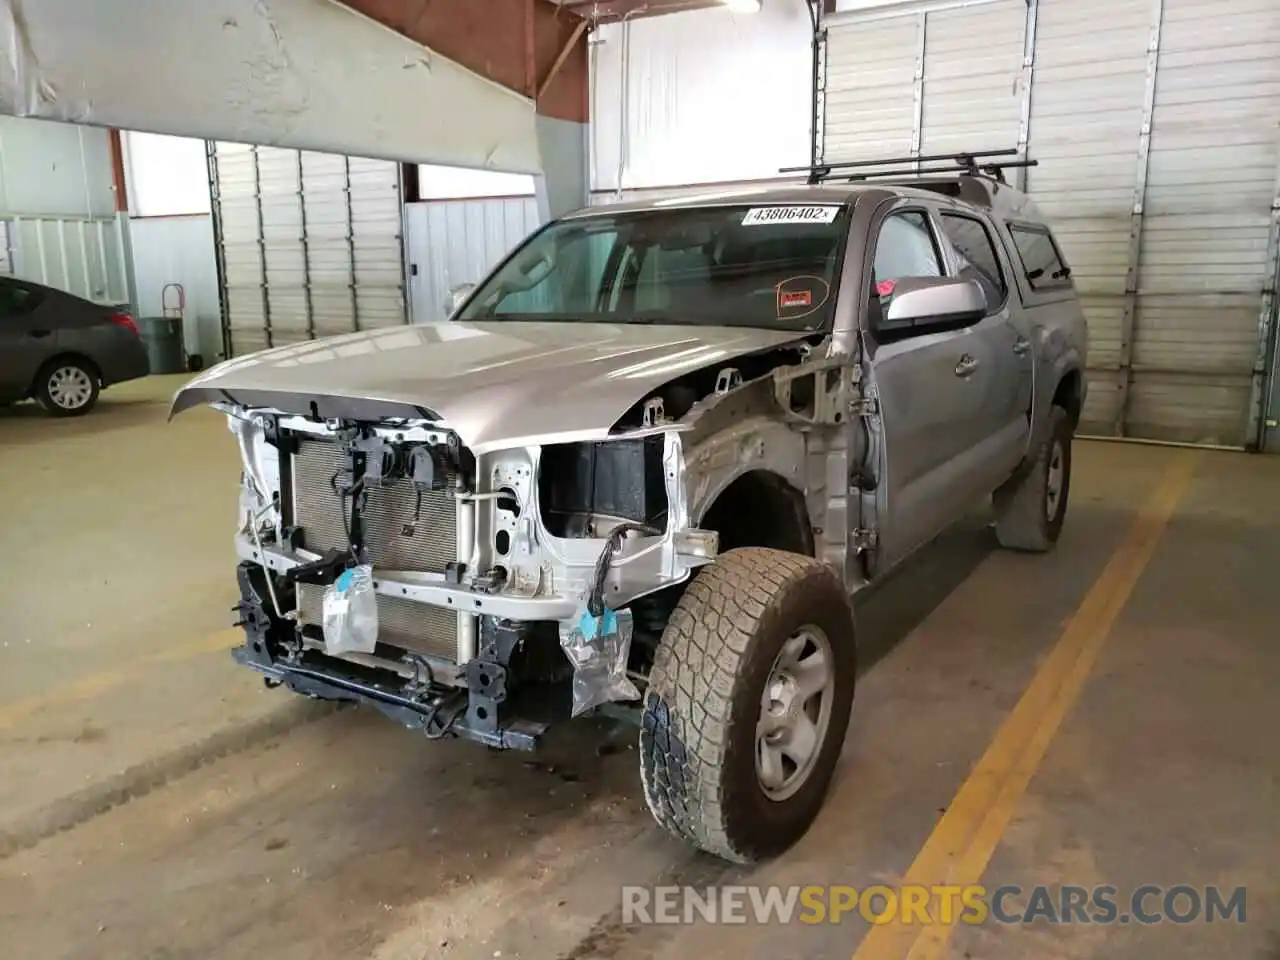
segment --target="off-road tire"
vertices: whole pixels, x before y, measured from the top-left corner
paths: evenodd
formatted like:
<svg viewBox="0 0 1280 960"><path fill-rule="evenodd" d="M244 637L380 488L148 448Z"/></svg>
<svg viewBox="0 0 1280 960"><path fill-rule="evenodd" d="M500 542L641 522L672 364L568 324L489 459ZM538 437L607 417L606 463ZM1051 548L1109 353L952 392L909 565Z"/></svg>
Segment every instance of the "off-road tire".
<svg viewBox="0 0 1280 960"><path fill-rule="evenodd" d="M81 416L91 411L96 405L101 389L100 374L93 364L85 360L72 357L63 357L52 360L43 366L35 378L33 396L49 415L56 417L70 417ZM71 368L78 370L87 378L88 392L86 401L78 406L68 407L59 404L51 394L52 379L57 371Z"/></svg>
<svg viewBox="0 0 1280 960"><path fill-rule="evenodd" d="M641 738L641 773L646 801L656 821L678 838L731 862L748 863L782 853L806 832L820 810L846 734L854 692L856 661L853 612L842 580L831 566L807 556L765 548L741 548L726 552L696 575L677 605L659 643L644 700ZM756 774L756 730L765 684L784 642L804 625L815 625L827 635L833 653L835 682L830 718L812 770L797 792L780 802L767 798Z"/></svg>
<svg viewBox="0 0 1280 960"><path fill-rule="evenodd" d="M996 516L996 537L1002 547L1023 552L1045 552L1051 549L1059 538L1065 518L1069 496L1073 426L1069 415L1065 409L1055 406L1050 409L1043 437L1036 452L1036 459L1027 472L998 489L992 498ZM1048 503L1049 466L1056 446L1061 452L1063 473L1060 493L1053 515L1049 516Z"/></svg>

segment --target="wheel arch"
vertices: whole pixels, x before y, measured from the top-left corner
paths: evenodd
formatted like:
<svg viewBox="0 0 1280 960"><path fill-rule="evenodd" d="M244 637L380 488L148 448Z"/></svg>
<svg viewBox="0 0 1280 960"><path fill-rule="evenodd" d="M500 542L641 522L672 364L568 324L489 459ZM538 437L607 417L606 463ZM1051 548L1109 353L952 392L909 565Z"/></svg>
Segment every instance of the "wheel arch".
<svg viewBox="0 0 1280 960"><path fill-rule="evenodd" d="M1064 369L1059 373L1052 397L1051 406L1059 406L1067 411L1073 430L1079 425L1085 397L1083 371L1077 366L1073 365Z"/></svg>
<svg viewBox="0 0 1280 960"><path fill-rule="evenodd" d="M811 556L816 556L815 536L804 492L796 487L784 476L767 468L745 466L721 477L715 489L694 505L693 515L699 527L719 532L721 552L742 547L768 547Z"/></svg>

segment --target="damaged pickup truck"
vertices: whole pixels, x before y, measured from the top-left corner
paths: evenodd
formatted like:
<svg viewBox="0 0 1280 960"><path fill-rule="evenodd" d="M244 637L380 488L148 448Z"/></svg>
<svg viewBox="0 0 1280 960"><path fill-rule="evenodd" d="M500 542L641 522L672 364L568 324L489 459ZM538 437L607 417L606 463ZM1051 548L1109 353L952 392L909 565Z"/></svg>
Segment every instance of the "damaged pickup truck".
<svg viewBox="0 0 1280 960"><path fill-rule="evenodd" d="M277 684L307 696L363 702L433 738L452 735L503 748L532 749L551 722L597 709L629 715L638 723L643 790L657 822L691 844L738 863L778 854L804 833L819 811L848 727L857 667L852 596L994 492L996 537L1009 548L1046 551L1058 537L1067 505L1071 438L1084 399L1085 329L1065 261L1030 201L997 178L977 173L911 183L798 186L587 209L543 226L461 298L448 322L342 335L228 360L193 380L174 397L173 412L206 403L228 415L244 464L236 547L244 644L233 656Z"/></svg>

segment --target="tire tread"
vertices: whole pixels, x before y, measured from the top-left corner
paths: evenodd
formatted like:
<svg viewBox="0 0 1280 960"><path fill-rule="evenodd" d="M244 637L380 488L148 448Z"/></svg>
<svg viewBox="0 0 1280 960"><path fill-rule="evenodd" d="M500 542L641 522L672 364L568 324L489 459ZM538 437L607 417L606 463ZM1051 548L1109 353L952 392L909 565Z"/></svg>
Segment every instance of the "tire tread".
<svg viewBox="0 0 1280 960"><path fill-rule="evenodd" d="M642 780L646 801L655 819L675 836L727 860L744 863L758 858L752 843L734 834L730 821L737 799L732 782L721 774L736 729L733 709L740 677L754 637L790 591L835 588L844 597L844 588L833 568L813 558L768 548L740 548L726 553L698 573L675 608L658 647L645 696L641 740Z"/></svg>

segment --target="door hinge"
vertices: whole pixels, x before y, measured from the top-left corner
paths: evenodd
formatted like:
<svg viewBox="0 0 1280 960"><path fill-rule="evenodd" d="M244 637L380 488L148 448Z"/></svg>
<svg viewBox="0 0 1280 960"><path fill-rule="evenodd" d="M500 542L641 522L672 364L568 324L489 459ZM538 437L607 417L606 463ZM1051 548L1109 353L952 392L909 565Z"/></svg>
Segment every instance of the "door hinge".
<svg viewBox="0 0 1280 960"><path fill-rule="evenodd" d="M878 399L874 397L855 397L850 400L849 406L851 415L865 417L870 417L878 415L880 410Z"/></svg>
<svg viewBox="0 0 1280 960"><path fill-rule="evenodd" d="M864 552L875 549L878 545L878 533L875 529L867 528L854 528L851 533L851 543L854 550L858 552Z"/></svg>

